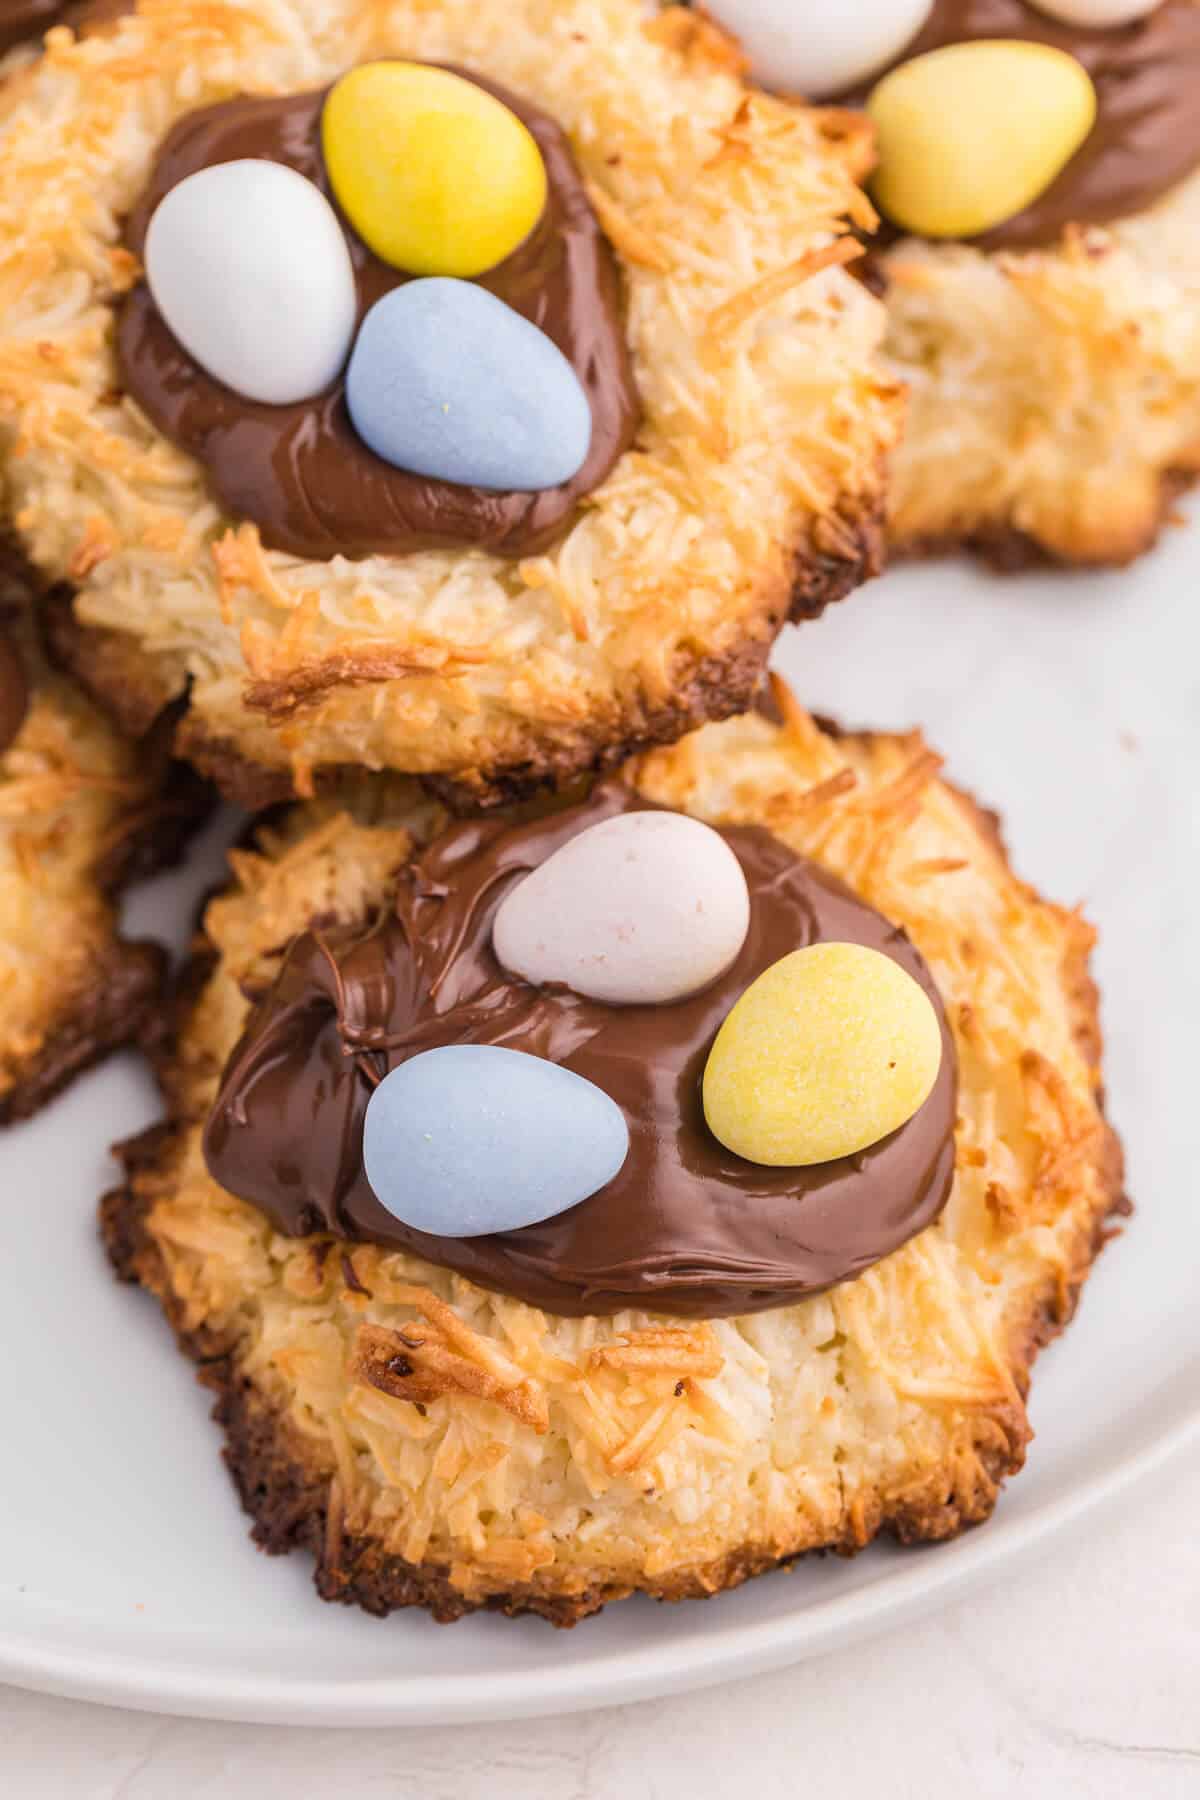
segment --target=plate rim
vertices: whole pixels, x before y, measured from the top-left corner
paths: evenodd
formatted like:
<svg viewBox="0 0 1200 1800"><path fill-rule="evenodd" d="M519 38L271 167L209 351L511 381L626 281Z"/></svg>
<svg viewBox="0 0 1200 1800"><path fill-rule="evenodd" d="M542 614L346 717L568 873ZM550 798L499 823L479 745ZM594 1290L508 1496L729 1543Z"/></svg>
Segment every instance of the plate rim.
<svg viewBox="0 0 1200 1800"><path fill-rule="evenodd" d="M469 1674L448 1683L445 1675L331 1681L245 1673L220 1678L206 1666L171 1668L150 1656L39 1647L37 1640L0 1628L0 1681L19 1689L150 1713L241 1723L354 1729L482 1723L563 1715L697 1691L720 1682L774 1671L925 1616L970 1586L982 1585L1020 1557L1032 1557L1078 1520L1122 1499L1200 1441L1200 1393L1195 1402L1143 1445L1020 1518L997 1518L953 1542L906 1551L907 1565L883 1581L756 1623L750 1622L680 1643L669 1638L631 1650L617 1647L597 1661L575 1666L568 1658L531 1679L529 1672Z"/></svg>
<svg viewBox="0 0 1200 1800"><path fill-rule="evenodd" d="M1038 1487L1033 1469L1017 1485L1030 1498L952 1542L900 1552L879 1579L862 1585L834 1583L815 1600L802 1589L777 1608L711 1606L696 1630L679 1630L668 1613L630 1649L619 1640L597 1653L545 1629L546 1651L537 1670L408 1674L393 1667L384 1676L283 1675L233 1664L237 1637L208 1643L189 1656L186 1636L176 1632L167 1659L159 1641L141 1647L132 1631L58 1607L59 1636L25 1615L12 1585L0 1590L0 1680L17 1688L143 1712L243 1723L355 1728L481 1723L567 1714L680 1694L800 1663L928 1616L1035 1560L1080 1525L1116 1508L1187 1453L1200 1451L1200 1362L1191 1330L1186 1344L1158 1364L1159 1379L1070 1446L1073 1455ZM988 795L1010 821L1022 874L1035 873L1040 813L1029 797L976 763L972 741L920 686L879 697L856 670L850 697L836 677L821 697L829 708L897 730L916 716L946 753L956 777ZM1200 495L1192 501L1191 549L1165 550L1113 584L1095 576L1091 604L1103 628L1097 661L1086 663L1102 695L1079 714L1105 730L1121 722L1103 694L1113 656L1128 652L1122 617L1144 619L1151 605L1174 616L1200 562ZM885 663L891 641L886 623L876 639L869 621L892 605L906 634L915 596L932 610L935 631L950 632L948 606L967 594L969 633L953 653L995 645L997 628L974 571L957 564L912 564L859 600L864 636L835 639L834 670L846 644L881 644ZM1004 624L1032 629L1041 604L1049 609L1047 649L1077 642L1079 598L1056 577L1053 597L1037 575L1005 590ZM796 633L781 637L775 659L811 695L823 687L819 624L809 628L817 654L803 663L779 652L796 646ZM1139 1224L1150 1224L1163 1180L1177 1181L1177 1163L1157 1179L1139 1174ZM1130 724L1141 720L1160 686L1139 660ZM1134 1088L1122 1133L1131 1152L1139 1145ZM1074 868L1067 886L1092 911L1099 901ZM1102 949L1120 950L1119 932L1102 913ZM174 941L175 929L157 918L136 929ZM1038 885L1057 893L1065 875L1043 867ZM1173 688L1163 698L1172 731L1181 718ZM1163 766L1155 752L1141 764L1142 779L1157 778ZM325 1612L309 1598L314 1639ZM190 908L198 866L193 859L185 892ZM1098 1277L1112 1298L1105 1257ZM1074 1334L1052 1356L1071 1355ZM1085 1319L1099 1296L1084 1293ZM1106 1035L1112 1040L1114 1019L1106 1006ZM985 765L990 737L980 731ZM1034 1376L1035 1413L1041 1378Z"/></svg>

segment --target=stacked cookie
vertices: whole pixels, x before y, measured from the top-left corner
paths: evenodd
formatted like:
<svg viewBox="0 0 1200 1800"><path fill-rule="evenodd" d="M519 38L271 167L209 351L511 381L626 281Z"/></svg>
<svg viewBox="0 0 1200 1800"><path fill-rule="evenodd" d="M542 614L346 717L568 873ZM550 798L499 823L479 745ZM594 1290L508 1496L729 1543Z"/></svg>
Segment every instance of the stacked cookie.
<svg viewBox="0 0 1200 1800"><path fill-rule="evenodd" d="M113 760L102 809L84 783L61 793L37 851L12 849L23 895L61 886L68 917L105 868L93 847L140 815L158 852L173 847L147 737L256 813L153 1051L167 1101L166 1124L122 1150L127 1178L101 1209L116 1270L153 1292L217 1396L232 1472L264 1546L313 1552L322 1596L452 1618L481 1605L572 1623L617 1596L707 1594L810 1549L948 1536L987 1515L1030 1436L1023 1398L1036 1349L1067 1320L1122 1190L1120 1152L1103 1118L1089 929L1012 876L991 817L947 783L920 737L838 733L763 676L773 639L876 572L903 402L882 302L851 270L873 225L869 123L754 86L733 43L697 12L624 0L151 1L86 36L58 31L9 92L0 162L0 458L29 598L5 665L12 729L0 772L16 820L43 703L90 722ZM33 956L4 902L2 953ZM36 1055L71 1042L47 1023Z"/></svg>
<svg viewBox="0 0 1200 1800"><path fill-rule="evenodd" d="M157 944L124 941L118 929L115 899L130 882L173 862L210 805L209 790L186 767L170 762L164 730L156 728L139 741L126 739L69 679L46 663L32 619L32 573L7 545L0 555L0 845L0 1125L30 1115L78 1073L118 1046L141 1040L154 1026L166 968L166 956Z"/></svg>
<svg viewBox="0 0 1200 1800"><path fill-rule="evenodd" d="M909 391L908 428L895 467L889 506L893 539L904 552L965 544L1005 568L1047 558L1073 564L1126 564L1152 545L1178 491L1193 481L1200 455L1200 273L1194 220L1200 199L1200 117L1193 102L1200 69L1200 10L1193 0L884 0L803 26L786 0L713 0L710 10L743 36L764 83L866 111L878 127L878 165L871 189L884 221L874 268L888 307L887 360Z"/></svg>

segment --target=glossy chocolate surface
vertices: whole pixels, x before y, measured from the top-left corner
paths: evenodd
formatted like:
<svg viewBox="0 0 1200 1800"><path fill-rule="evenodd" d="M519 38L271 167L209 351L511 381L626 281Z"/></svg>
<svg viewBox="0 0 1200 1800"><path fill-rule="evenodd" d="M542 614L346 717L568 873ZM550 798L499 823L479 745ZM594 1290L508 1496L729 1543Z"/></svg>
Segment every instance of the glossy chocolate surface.
<svg viewBox="0 0 1200 1800"><path fill-rule="evenodd" d="M259 1002L227 1066L204 1139L209 1170L224 1187L263 1208L278 1229L295 1236L322 1231L404 1249L495 1289L561 1314L611 1313L629 1305L709 1318L775 1307L856 1275L930 1223L945 1204L953 1179L957 1058L930 970L905 936L834 878L759 827L734 827L722 832L747 873L752 919L744 948L728 973L703 993L671 1005L617 1007L526 984L500 967L490 947L494 910L514 883L587 825L648 804L616 779L601 784L586 803L527 824L472 822L455 825L400 871L395 906L366 930L311 929L293 943L273 989ZM863 943L896 959L930 994L942 1024L944 1055L935 1089L913 1120L865 1152L820 1165L786 1170L753 1165L726 1150L706 1128L701 1101L701 1076L717 1029L742 991L778 957L820 939ZM619 1176L588 1199L549 1221L503 1234L459 1240L423 1234L401 1225L374 1197L362 1170L362 1120L374 1085L403 1059L438 1044L495 1043L551 1058L602 1087L627 1114L632 1148Z"/></svg>

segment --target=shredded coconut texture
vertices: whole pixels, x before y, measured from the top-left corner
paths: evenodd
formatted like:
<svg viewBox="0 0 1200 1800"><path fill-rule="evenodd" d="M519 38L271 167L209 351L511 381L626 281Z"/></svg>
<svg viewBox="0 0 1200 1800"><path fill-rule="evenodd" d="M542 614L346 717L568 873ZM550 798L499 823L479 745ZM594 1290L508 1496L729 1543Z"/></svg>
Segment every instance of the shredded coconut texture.
<svg viewBox="0 0 1200 1800"><path fill-rule="evenodd" d="M876 566L883 458L898 429L899 391L876 363L884 310L840 265L854 250L848 226L872 216L856 181L870 158L866 128L840 114L789 105L747 87L729 40L681 8L652 16L635 0L317 0L142 0L137 14L87 42L52 31L45 55L11 85L0 162L0 454L8 464L17 530L44 574L77 585L76 614L94 644L82 672L129 723L187 691L180 746L237 791L239 765L307 794L319 770L345 764L446 775L478 799L593 766L746 704L788 610L815 611ZM365 58L399 54L466 63L526 95L564 124L623 272L627 331L646 419L638 440L552 552L512 563L474 550L310 563L264 549L254 524L218 513L198 464L165 441L119 390L113 347L114 306L140 273L119 245L120 219L141 192L164 134L187 111L236 95L310 90Z"/></svg>
<svg viewBox="0 0 1200 1800"><path fill-rule="evenodd" d="M941 984L962 1067L955 1190L939 1221L863 1275L818 1297L755 1316L696 1322L638 1311L581 1319L560 1319L403 1254L321 1237L289 1239L207 1176L199 1137L223 1064L248 1015L241 983L269 980L290 937L314 918L360 921L388 902L398 866L442 821L405 783L365 783L341 810L325 802L295 812L234 857L234 885L208 908L205 933L216 964L183 1022L165 1075L172 1125L129 1150L130 1183L105 1201L105 1228L118 1268L158 1293L186 1348L203 1360L230 1435L230 1462L261 1542L280 1551L302 1543L316 1554L321 1594L379 1610L418 1602L447 1619L480 1605L534 1611L566 1624L635 1589L670 1598L711 1592L809 1549L858 1550L885 1528L905 1540L944 1538L988 1516L1003 1478L1020 1467L1030 1431L1024 1400L1035 1350L1067 1320L1121 1190L1120 1152L1102 1117L1095 994L1085 970L1093 933L1077 914L1044 902L1011 874L991 819L938 777L939 760L917 736L834 736L814 723L779 685L782 724L754 716L710 728L628 768L646 795L715 823L759 823L839 875L910 934Z"/></svg>

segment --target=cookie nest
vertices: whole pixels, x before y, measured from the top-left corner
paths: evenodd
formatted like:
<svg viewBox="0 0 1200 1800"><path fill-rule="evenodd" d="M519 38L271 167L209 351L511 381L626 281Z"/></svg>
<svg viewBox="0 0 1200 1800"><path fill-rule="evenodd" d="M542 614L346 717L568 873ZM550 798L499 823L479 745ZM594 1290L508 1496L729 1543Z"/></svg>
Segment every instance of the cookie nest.
<svg viewBox="0 0 1200 1800"><path fill-rule="evenodd" d="M867 217L854 177L865 168L865 129L841 115L786 105L745 87L726 39L678 8L650 20L636 0L523 0L482 12L472 0L314 0L304 5L151 4L99 40L52 43L7 133L0 177L0 394L19 531L45 573L77 584L72 661L128 722L140 725L172 697L188 697L178 744L243 799L310 789L320 770L349 763L443 776L479 800L597 765L747 703L783 619L818 610L876 566L882 456L895 437L898 395L874 364L882 310L840 267L848 221ZM477 551L311 562L264 550L253 527L216 510L198 464L160 437L117 389L112 303L137 273L117 247L121 216L137 200L165 132L183 113L238 93L300 92L396 48L419 59L467 62L555 115L567 131L622 271L629 345L646 418L638 440L551 551L513 564Z"/></svg>
<svg viewBox="0 0 1200 1800"><path fill-rule="evenodd" d="M883 259L889 310L888 358L910 392L909 424L890 495L892 535L900 548L920 550L965 542L1004 567L1042 559L1101 564L1126 563L1153 544L1176 492L1193 479L1200 460L1200 174L1182 172L1172 187L1141 211L1108 224L1070 223L1042 248L998 250L904 240ZM1106 69L1104 94L1122 113L1121 194L1138 180L1138 158L1149 164L1148 180L1164 166L1163 117L1187 98L1187 74L1168 80L1153 65L1174 50L1183 70L1195 59L1197 27L1187 21L1194 0L1171 0L1170 10L1124 32L1085 32L1050 21L1033 6L965 8L984 35L1011 35L1027 10L1030 36L1067 46L1079 39L1089 67ZM1067 215L1072 192L1086 212L1115 177L1085 155L1068 166L1052 191L1051 216ZM1189 131L1174 134L1185 158Z"/></svg>
<svg viewBox="0 0 1200 1800"><path fill-rule="evenodd" d="M834 872L908 933L935 973L956 1038L960 1070L956 1184L941 1219L862 1276L798 1303L753 1316L687 1322L633 1309L610 1317L558 1318L394 1250L276 1234L259 1211L221 1190L206 1172L199 1138L224 1063L248 1016L241 983L268 981L289 938L315 918L353 922L371 916L393 887L397 868L443 821L404 784L367 784L346 811L320 804L292 814L236 858L236 883L207 913L212 970L184 1017L165 1075L173 1122L128 1150L129 1183L104 1203L105 1232L118 1269L153 1290L218 1395L233 1469L260 1542L277 1551L304 1544L317 1555L320 1592L377 1610L419 1602L447 1619L484 1604L570 1622L635 1589L666 1597L707 1593L811 1548L858 1549L884 1528L907 1540L944 1538L989 1514L1004 1476L1020 1467L1030 1432L1023 1399L1035 1349L1067 1320L1121 1190L1120 1152L1100 1113L1096 999L1085 968L1092 935L1078 915L1042 901L1010 873L990 818L938 778L938 760L916 736L830 736L783 696L783 724L752 716L707 730L629 770L646 796L721 824L758 823Z"/></svg>
<svg viewBox="0 0 1200 1800"><path fill-rule="evenodd" d="M158 1010L166 968L166 954L155 944L126 941L119 934L114 895L129 878L170 861L208 804L202 786L189 772L169 769L164 746L125 742L72 683L46 666L26 618L12 629L30 687L30 707L15 739L0 756L0 1124L29 1115L82 1070L112 1049L142 1035ZM12 586L0 565L0 601Z"/></svg>
<svg viewBox="0 0 1200 1800"><path fill-rule="evenodd" d="M899 549L921 551L965 542L1005 566L1047 558L1070 563L1125 564L1153 545L1176 494L1200 472L1200 176L1195 174L1149 211L1114 225L1069 231L1053 249L989 254L969 247L904 240L881 260L888 287L887 363L909 392L908 425L894 467L889 502L892 540Z"/></svg>

